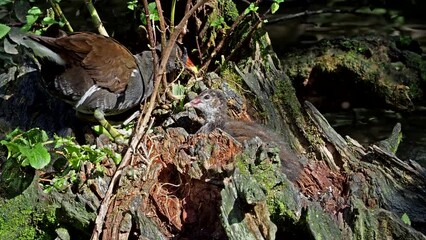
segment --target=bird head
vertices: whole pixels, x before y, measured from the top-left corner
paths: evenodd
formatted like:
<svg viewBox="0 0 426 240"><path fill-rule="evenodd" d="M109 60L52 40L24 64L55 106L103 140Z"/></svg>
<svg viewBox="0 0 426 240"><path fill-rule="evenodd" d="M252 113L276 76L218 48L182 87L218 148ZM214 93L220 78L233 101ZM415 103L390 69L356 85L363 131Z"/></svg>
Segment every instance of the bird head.
<svg viewBox="0 0 426 240"><path fill-rule="evenodd" d="M211 89L207 89L201 93L195 98L186 104L185 105L186 108L192 107L198 110L202 113L204 117L207 122L212 122L219 118L225 117L227 113L227 102L226 98L222 92L218 90Z"/></svg>

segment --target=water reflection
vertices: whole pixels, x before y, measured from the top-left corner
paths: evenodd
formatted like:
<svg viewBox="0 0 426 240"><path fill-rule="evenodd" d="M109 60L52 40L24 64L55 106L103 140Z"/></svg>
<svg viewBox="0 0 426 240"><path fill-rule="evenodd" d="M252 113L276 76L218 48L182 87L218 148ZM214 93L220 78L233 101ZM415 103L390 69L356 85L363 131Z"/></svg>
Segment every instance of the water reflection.
<svg viewBox="0 0 426 240"><path fill-rule="evenodd" d="M426 130L425 126L426 118L426 112L419 112L402 115L393 111L361 109L354 109L351 111L346 111L323 114L335 130L343 136L347 135L356 140L365 146L376 143L389 137L395 124L399 121L402 125L403 138L396 155L402 160L406 160L410 159L419 162L422 166L426 166Z"/></svg>
<svg viewBox="0 0 426 240"><path fill-rule="evenodd" d="M380 34L390 36L409 36L420 43L421 48L426 52L426 20L424 17L418 18L413 17L407 12L405 17L403 12L394 10L362 8L358 9L356 13L329 13L310 15L303 17L284 21L274 24L266 24L266 28L271 38L275 51L285 53L285 49L294 44L310 44L325 38L360 36L368 34ZM296 12L293 8L283 8L283 13L269 16L272 21L277 18L283 17ZM349 11L354 7L338 8ZM317 9L321 7L312 6L311 9Z"/></svg>

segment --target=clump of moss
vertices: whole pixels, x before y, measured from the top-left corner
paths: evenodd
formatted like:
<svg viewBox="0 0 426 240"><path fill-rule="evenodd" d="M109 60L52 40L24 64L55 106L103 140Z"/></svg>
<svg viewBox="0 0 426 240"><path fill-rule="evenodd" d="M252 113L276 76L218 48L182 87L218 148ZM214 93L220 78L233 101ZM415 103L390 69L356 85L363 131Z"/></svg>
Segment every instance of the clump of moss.
<svg viewBox="0 0 426 240"><path fill-rule="evenodd" d="M235 21L235 20L238 16L239 15L238 10L234 2L233 1L223 0L219 0L218 3L219 3L219 7L222 8L223 14L225 16L225 20L228 21Z"/></svg>
<svg viewBox="0 0 426 240"><path fill-rule="evenodd" d="M221 75L222 77L231 88L237 90L241 89L243 85L243 80L236 72L232 70L230 65L229 64L227 65L221 69Z"/></svg>
<svg viewBox="0 0 426 240"><path fill-rule="evenodd" d="M11 199L4 199L0 198L0 239L18 239L22 240L45 239L55 239L54 224L56 220L55 215L55 207L47 204L45 201L40 201L34 185L30 185L28 189L21 194Z"/></svg>

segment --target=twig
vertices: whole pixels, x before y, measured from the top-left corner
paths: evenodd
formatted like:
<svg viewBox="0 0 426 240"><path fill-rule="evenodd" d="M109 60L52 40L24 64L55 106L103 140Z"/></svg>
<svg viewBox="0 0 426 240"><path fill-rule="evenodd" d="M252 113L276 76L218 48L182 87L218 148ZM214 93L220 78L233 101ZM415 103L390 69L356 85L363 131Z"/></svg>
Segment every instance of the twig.
<svg viewBox="0 0 426 240"><path fill-rule="evenodd" d="M159 71L155 73L158 76L165 74L166 68L167 63L174 45L177 39L180 34L180 32L185 25L191 15L201 6L205 3L209 1L210 0L200 0L194 5L182 19L179 24L175 27L175 31L171 34L167 47L163 50L164 52L163 58L161 59L161 63L159 69ZM146 114L142 122L142 126L147 125L145 124L149 121L150 115L154 107L160 81L157 79L155 83L154 90L153 94L151 96L149 106Z"/></svg>
<svg viewBox="0 0 426 240"><path fill-rule="evenodd" d="M180 37L180 39L178 39L178 42L182 42L182 39L185 34L186 34L187 30L187 22L185 22L185 24L181 30L181 35L179 35ZM186 15L188 12L190 10L192 1L191 0L187 0L187 3L186 3L184 15Z"/></svg>
<svg viewBox="0 0 426 240"><path fill-rule="evenodd" d="M53 9L56 15L59 16L62 21L63 21L69 32L73 32L73 29L66 17L63 13L58 3L54 2L53 0L49 0L49 2Z"/></svg>
<svg viewBox="0 0 426 240"><path fill-rule="evenodd" d="M161 49L164 49L166 46L166 32L165 21L162 9L160 0L155 0L159 16L159 20L161 33ZM161 77L161 80L163 84L163 86L167 95L170 95L170 91L169 93L168 89L167 77L164 73ZM161 58L164 58L164 53L165 52L161 51Z"/></svg>
<svg viewBox="0 0 426 240"><path fill-rule="evenodd" d="M105 36L109 36L105 28L104 27L102 22L92 2L92 0L85 0L86 7L87 7L91 16L93 22L99 33Z"/></svg>
<svg viewBox="0 0 426 240"><path fill-rule="evenodd" d="M211 53L207 59L203 64L203 65L200 69L200 71L205 71L210 64L210 63L216 56L219 51L220 53L220 51L225 43L226 40L228 40L228 37L232 35L232 34L247 14L246 15L243 11L235 20L231 27L224 35L220 41L216 46L212 53ZM261 0L257 0L254 4L258 4L260 1ZM245 41L240 41L240 43L243 42ZM250 4L249 1L248 4Z"/></svg>
<svg viewBox="0 0 426 240"><path fill-rule="evenodd" d="M356 8L355 10L333 9L328 9L324 10L308 11L292 14L286 15L269 19L268 20L267 24L272 24L296 18L312 15L317 15L327 13L341 13L360 14L364 14L366 13L364 13L356 12ZM370 15L372 14L367 14L365 15Z"/></svg>
<svg viewBox="0 0 426 240"><path fill-rule="evenodd" d="M246 15L243 11L236 19L227 33L225 33L223 37L219 43L213 51L209 56L200 69L200 71L206 70L210 63L212 59L216 57L216 56L221 50L224 44L233 33L237 27L247 14ZM232 58L234 54L240 49L247 38L251 37L252 34L257 27L261 22L261 17L257 14L259 13L255 13L259 20L250 28L249 33L250 34L247 34L246 38L239 41L238 45L234 48L229 56L227 56L225 60L227 61ZM260 4L258 3L262 0L257 0L254 4ZM269 9L262 15L264 15L270 11ZM218 67L213 71L217 71L219 67ZM251 2L247 2L248 5Z"/></svg>
<svg viewBox="0 0 426 240"><path fill-rule="evenodd" d="M237 43L237 44L232 50L230 54L225 58L225 62L228 62L235 54L236 53L240 53L240 49L244 44L247 40L249 37L250 39L254 32L258 27L258 26L261 22L261 18L257 13L256 15L259 20L250 28L248 34L247 34L245 39L243 39ZM218 71L218 70L220 66L218 66L214 71L214 72Z"/></svg>
<svg viewBox="0 0 426 240"><path fill-rule="evenodd" d="M230 28L224 35L220 42L218 43L213 51L205 61L200 69L201 72L206 70L213 58L215 58L218 53L222 48L226 40L228 40L228 37L232 35L233 32L246 15L246 14L243 13L239 15Z"/></svg>
<svg viewBox="0 0 426 240"><path fill-rule="evenodd" d="M166 32L165 21L161 4L161 1L159 0L155 0L157 9L159 15L159 19L161 34L161 44L162 48L165 47L166 41Z"/></svg>

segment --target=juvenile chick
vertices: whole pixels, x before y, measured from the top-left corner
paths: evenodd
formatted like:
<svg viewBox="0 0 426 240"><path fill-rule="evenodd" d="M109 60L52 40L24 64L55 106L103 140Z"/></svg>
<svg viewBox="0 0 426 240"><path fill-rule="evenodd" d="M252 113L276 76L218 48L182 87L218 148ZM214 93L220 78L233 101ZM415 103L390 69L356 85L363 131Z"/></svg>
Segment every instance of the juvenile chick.
<svg viewBox="0 0 426 240"><path fill-rule="evenodd" d="M199 110L205 118L205 124L196 133L211 133L214 129L219 128L226 132L240 142L251 139L257 136L265 143L272 143L280 148L280 156L282 163L283 171L291 181L296 181L302 168L302 165L298 158L294 153L290 152L290 146L284 141L283 137L268 129L261 125L250 122L238 121L230 119L227 114L227 100L223 93L219 90L207 89L191 101L184 106L187 107L192 107Z"/></svg>

